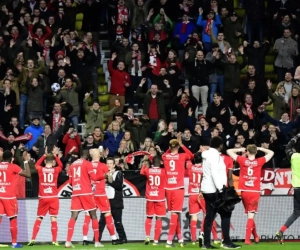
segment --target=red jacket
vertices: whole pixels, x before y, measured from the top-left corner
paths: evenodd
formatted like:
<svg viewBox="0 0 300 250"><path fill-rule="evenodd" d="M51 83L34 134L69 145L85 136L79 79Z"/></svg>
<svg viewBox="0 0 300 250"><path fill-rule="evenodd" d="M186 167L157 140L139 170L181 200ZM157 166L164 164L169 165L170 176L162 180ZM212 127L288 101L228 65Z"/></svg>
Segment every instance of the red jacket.
<svg viewBox="0 0 300 250"><path fill-rule="evenodd" d="M44 47L44 42L46 39L50 39L51 37L52 31L49 26L46 26L45 29L46 30L45 35L44 33L40 39L34 32L33 34L33 26L34 28L33 24L32 24L28 26L28 30L32 38L35 39L35 38L38 39L38 40L42 47L43 45Z"/></svg>
<svg viewBox="0 0 300 250"><path fill-rule="evenodd" d="M122 71L113 68L113 60L110 60L108 64L108 69L110 74L111 80L111 86L110 93L116 95L125 96L126 88L125 83L129 83L130 86L130 78L129 74L125 71L124 70Z"/></svg>
<svg viewBox="0 0 300 250"><path fill-rule="evenodd" d="M67 156L70 151L74 145L76 148L77 149L73 150L74 153L78 153L79 151L79 147L81 146L81 142L80 138L78 134L74 137L76 138L70 138L70 134L68 133L66 133L63 138L62 142L66 145L65 150L65 156Z"/></svg>

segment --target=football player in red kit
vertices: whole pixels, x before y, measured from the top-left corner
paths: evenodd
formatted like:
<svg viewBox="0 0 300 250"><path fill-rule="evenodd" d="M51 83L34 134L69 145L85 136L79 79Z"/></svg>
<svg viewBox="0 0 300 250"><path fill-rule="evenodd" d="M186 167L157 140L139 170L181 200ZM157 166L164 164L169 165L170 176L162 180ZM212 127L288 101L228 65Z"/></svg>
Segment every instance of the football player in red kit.
<svg viewBox="0 0 300 250"><path fill-rule="evenodd" d="M202 211L204 215L206 214L205 201L203 197L199 197L201 182L203 173L201 152L197 152L194 156L194 164L187 164L187 167L189 175L189 185L188 189L189 199L189 207L190 223L190 227L192 243L194 246L196 242L196 234L197 228L198 214ZM214 241L217 241L218 239L216 228L217 228L216 223L214 220L212 230ZM199 236L203 238L204 222L204 217L201 224L201 230Z"/></svg>
<svg viewBox="0 0 300 250"><path fill-rule="evenodd" d="M31 174L30 169L28 163L30 160L30 154L24 152L23 158L24 160L25 170L16 165L11 163L13 159L13 155L11 151L4 151L3 153L1 149L2 162L0 162L0 205L3 209L3 213L9 218L10 222L10 230L12 239L12 243L11 248L22 248L21 244L17 243L17 239L18 229L17 225L18 207L18 203L15 195L16 183L17 178L14 178L18 175L28 178L30 178Z"/></svg>
<svg viewBox="0 0 300 250"><path fill-rule="evenodd" d="M182 134L178 132L177 139L170 140L169 144L169 148L166 153L164 153L162 157L164 165L166 176L166 194L168 209L171 213L170 223L169 228L168 239L166 245L167 249L168 248L174 247L172 241L176 231L178 239L181 246L184 244L182 235L181 234L181 228L179 218L180 213L182 213L184 198L185 191L184 190L184 183L185 165L186 161L191 160L193 156L192 152L182 144ZM178 153L180 147L185 153Z"/></svg>
<svg viewBox="0 0 300 250"><path fill-rule="evenodd" d="M59 244L57 241L57 231L58 231L56 218L57 218L59 207L59 203L57 185L58 176L62 169L63 165L60 160L57 156L58 152L58 148L54 147L52 154L46 154L39 159L35 165L39 178L39 200L37 214L37 218L34 225L31 240L28 244L28 246L33 246L35 243L36 237L39 231L41 222L42 222L44 216L49 212L51 223L52 241L52 245L59 246ZM40 166L45 161L45 167Z"/></svg>
<svg viewBox="0 0 300 250"><path fill-rule="evenodd" d="M72 163L69 170L69 182L73 189L72 193L71 204L71 217L68 224L67 241L66 239L65 246L67 248L73 248L71 241L74 231L75 224L80 211L86 211L90 214L92 221L92 226L94 233L95 247L104 247L99 241L99 230L97 217L96 212L96 205L94 199L91 183L91 180L96 181L102 180L108 176L101 171L94 171L92 163L86 160L89 155L88 150L83 150L81 158Z"/></svg>
<svg viewBox="0 0 300 250"><path fill-rule="evenodd" d="M158 245L158 241L162 230L162 217L166 217L165 193L165 170L162 168L160 168L161 160L160 156L154 156L153 161L153 166L149 168L149 162L145 160L139 174L147 176L145 199L146 197L146 215L147 217L145 223L145 230L146 234L145 245L148 245L150 242L150 235L152 224L152 219L156 216L154 239L153 245Z"/></svg>
<svg viewBox="0 0 300 250"><path fill-rule="evenodd" d="M105 187L106 180L104 179L102 180L96 181L92 181L93 188L94 194L94 198L97 208L101 211L99 212L104 213L107 228L112 239L112 244L115 245L120 244L116 237L114 224L111 212L110 203L108 199L106 194ZM94 172L101 171L105 174L109 173L108 166L105 164L100 162L101 154L100 150L98 149L91 149L90 152L90 156L92 157L92 161L91 162L93 166ZM85 214L85 217L83 229L83 236L84 238L83 245L88 245L87 237L90 218L89 214Z"/></svg>
<svg viewBox="0 0 300 250"><path fill-rule="evenodd" d="M257 244L259 241L259 237L256 230L256 225L254 221L255 214L257 213L260 196L260 190L261 170L264 164L270 160L273 157L274 153L273 151L263 148L258 147L253 144L247 146L247 149L243 148L235 149L231 149L227 150L227 154L231 157L240 165L239 188L241 192L241 196L244 207L248 218L246 226L245 244L249 245L251 242L250 238L252 233ZM255 156L258 150L259 150L265 153L265 156L256 159ZM237 155L238 152L246 153L247 157Z"/></svg>

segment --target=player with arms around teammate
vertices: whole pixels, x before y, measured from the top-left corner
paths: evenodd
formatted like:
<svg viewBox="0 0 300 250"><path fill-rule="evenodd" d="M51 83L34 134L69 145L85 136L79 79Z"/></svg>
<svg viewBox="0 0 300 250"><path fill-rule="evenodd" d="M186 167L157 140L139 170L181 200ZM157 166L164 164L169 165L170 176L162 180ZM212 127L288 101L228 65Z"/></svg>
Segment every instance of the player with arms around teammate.
<svg viewBox="0 0 300 250"><path fill-rule="evenodd" d="M101 171L94 171L92 163L86 160L89 154L88 150L83 150L81 158L77 160L70 166L69 173L69 182L73 189L72 193L71 204L71 217L68 224L68 228L67 239L65 245L66 248L73 248L71 241L74 231L75 224L80 211L86 211L90 214L92 221L92 226L94 233L95 247L104 247L99 241L99 230L97 217L96 212L96 205L94 199L91 183L91 180L96 181L102 180L108 176Z"/></svg>
<svg viewBox="0 0 300 250"><path fill-rule="evenodd" d="M293 197L294 195L294 207L293 212L289 217L281 228L276 234L277 237L281 244L283 244L283 234L285 231L287 229L299 218L300 214L300 147L299 140L300 136L300 132L297 136L293 137L289 143L287 145L285 150L287 157L291 162L292 176L292 181L291 181L294 192Z"/></svg>
<svg viewBox="0 0 300 250"><path fill-rule="evenodd" d="M182 212L184 199L184 183L185 165L186 161L191 160L193 156L192 152L182 144L182 136L179 132L176 139L172 139L169 143L169 148L166 153L164 153L162 157L164 165L166 176L166 194L168 209L171 213L169 228L168 239L166 245L167 248L175 247L172 242L175 232L177 233L178 240L181 246L183 246L183 238L181 234L181 230L179 216ZM184 153L179 153L179 148L183 149Z"/></svg>
<svg viewBox="0 0 300 250"><path fill-rule="evenodd" d="M18 207L18 203L15 195L16 183L17 180L16 175L19 175L28 178L32 175L31 174L28 162L31 158L29 153L24 153L23 158L24 158L25 170L16 165L11 163L13 159L13 155L12 152L7 150L2 153L1 150L0 157L2 154L2 162L0 162L0 207L3 207L3 213L9 218L10 222L10 228L12 240L12 248L22 248L21 244L17 243L17 239L18 229L17 223Z"/></svg>
<svg viewBox="0 0 300 250"><path fill-rule="evenodd" d="M165 170L160 167L161 163L161 158L157 154L153 159L153 166L149 168L149 161L144 161L141 169L139 174L146 176L147 180L146 185L146 192L145 196L146 200L146 215L147 217L145 221L145 230L146 234L145 245L148 245L150 242L150 235L152 224L152 219L155 215L156 217L155 229L154 236L154 240L153 245L159 245L158 241L162 230L162 218L166 216L165 195Z"/></svg>
<svg viewBox="0 0 300 250"><path fill-rule="evenodd" d="M49 212L51 222L52 242L52 246L59 246L59 243L57 241L57 234L58 230L57 225L57 217L59 209L59 201L57 188L57 184L58 176L62 169L63 165L58 156L58 148L54 146L52 154L45 154L36 162L35 167L37 171L39 178L39 200L37 214L37 218L34 225L31 240L28 244L28 246L33 246L35 243L36 237L39 231L40 227L42 221L44 216ZM44 161L45 167L41 166Z"/></svg>
<svg viewBox="0 0 300 250"><path fill-rule="evenodd" d="M261 170L264 164L270 160L273 156L274 152L268 149L258 147L253 144L247 145L247 149L244 148L232 149L227 150L227 154L235 160L240 166L239 184L238 188L241 192L241 196L247 218L245 241L245 244L250 245L251 243L250 237L252 233L257 244L259 241L259 237L256 230L256 225L254 219L256 213L257 213L260 196L260 188ZM258 150L259 150L265 153L265 156L256 159L255 156ZM248 157L238 155L239 152L246 153Z"/></svg>

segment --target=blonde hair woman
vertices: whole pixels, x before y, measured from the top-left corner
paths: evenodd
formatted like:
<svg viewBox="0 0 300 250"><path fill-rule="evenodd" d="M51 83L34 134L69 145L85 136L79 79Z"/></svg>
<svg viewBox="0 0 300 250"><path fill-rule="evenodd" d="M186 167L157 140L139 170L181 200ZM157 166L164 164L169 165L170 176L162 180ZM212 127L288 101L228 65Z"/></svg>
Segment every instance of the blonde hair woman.
<svg viewBox="0 0 300 250"><path fill-rule="evenodd" d="M285 93L286 93L285 89L283 85L278 84L276 89L274 93L273 94L272 87L272 83L269 79L267 82L268 91L268 95L270 99L268 102L264 103L264 105L271 105L269 104L273 103L273 118L279 120L281 119L282 114L288 111L288 104L285 100Z"/></svg>
<svg viewBox="0 0 300 250"><path fill-rule="evenodd" d="M107 131L105 132L104 139L104 147L109 150L109 152L108 156L111 157L115 156L119 148L119 145L122 139L123 139L124 133L120 128L120 126L118 122L116 121L112 121L112 122L108 127Z"/></svg>

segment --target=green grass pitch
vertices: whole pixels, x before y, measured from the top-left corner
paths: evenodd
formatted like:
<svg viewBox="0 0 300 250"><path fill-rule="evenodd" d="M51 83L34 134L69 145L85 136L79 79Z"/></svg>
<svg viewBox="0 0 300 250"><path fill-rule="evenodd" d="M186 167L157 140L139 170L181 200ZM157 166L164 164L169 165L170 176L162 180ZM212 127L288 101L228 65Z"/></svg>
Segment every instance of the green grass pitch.
<svg viewBox="0 0 300 250"><path fill-rule="evenodd" d="M94 250L98 249L105 250L147 250L151 249L160 250L167 249L163 243L161 246L153 246L150 244L146 246L142 243L130 243L116 246L112 246L110 242L103 242L104 247L100 248L96 248L92 245L87 246L83 246L80 244L74 244L76 250ZM300 242L290 243L292 242L287 242L282 245L274 242L268 243L262 243L249 245L245 245L242 243L236 243L242 246L241 250L242 249L251 250L300 250ZM23 245L23 249L29 250L47 250L60 249L64 249L64 243L60 247L56 247L49 245L41 245L29 246ZM191 243L187 243L183 249L200 249L198 245L192 245ZM179 245L175 243L175 248L180 249ZM0 249L6 249L9 247L3 247Z"/></svg>

